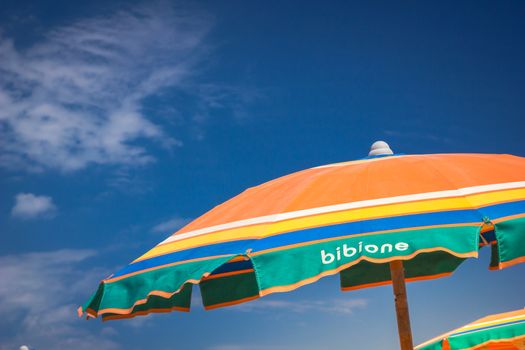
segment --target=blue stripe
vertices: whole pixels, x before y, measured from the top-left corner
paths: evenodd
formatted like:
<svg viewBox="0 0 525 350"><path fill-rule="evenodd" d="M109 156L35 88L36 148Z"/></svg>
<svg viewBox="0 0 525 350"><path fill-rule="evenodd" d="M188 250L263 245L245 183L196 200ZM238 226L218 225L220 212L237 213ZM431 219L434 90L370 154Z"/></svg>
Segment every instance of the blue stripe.
<svg viewBox="0 0 525 350"><path fill-rule="evenodd" d="M243 253L247 244L253 240L243 240L239 241L228 242L198 247L155 257L130 264L113 275L112 278L117 277L138 271L172 263L195 259L220 255L237 254Z"/></svg>
<svg viewBox="0 0 525 350"><path fill-rule="evenodd" d="M361 233L400 229L411 227L467 223L481 221L479 213L473 210L459 210L454 211L419 214L410 215L347 223L343 224L326 226L287 233L282 234L266 238L255 243L253 249L254 252L313 240L326 239L342 236L352 235Z"/></svg>
<svg viewBox="0 0 525 350"><path fill-rule="evenodd" d="M479 210L459 210L431 213L409 215L360 221L342 224L330 225L317 228L312 228L285 233L257 240L252 239L206 245L201 247L192 248L182 251L167 254L133 263L117 272L113 277L117 277L130 273L154 267L187 260L229 254L235 255L244 253L247 248L252 248L253 252L315 240L332 238L370 232L399 229L422 226L427 226L476 222L482 222L483 215L492 219L516 214L525 213L525 201L507 203L484 207Z"/></svg>
<svg viewBox="0 0 525 350"><path fill-rule="evenodd" d="M483 207L479 209L479 212L486 216L491 220L494 220L502 217L514 215L521 214L525 213L525 201L515 201L513 202L505 203Z"/></svg>

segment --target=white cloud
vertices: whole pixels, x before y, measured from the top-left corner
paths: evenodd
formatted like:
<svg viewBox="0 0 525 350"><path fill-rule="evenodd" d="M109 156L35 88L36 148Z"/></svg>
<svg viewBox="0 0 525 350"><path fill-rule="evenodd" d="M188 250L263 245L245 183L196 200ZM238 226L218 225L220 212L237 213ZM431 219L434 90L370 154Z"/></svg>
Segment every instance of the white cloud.
<svg viewBox="0 0 525 350"><path fill-rule="evenodd" d="M209 27L208 20L168 6L160 5L134 9L89 19L83 19L48 32L42 40L29 47L20 50L11 39L0 36L0 144L3 150L0 160L0 166L11 168L23 167L30 170L58 169L64 171L79 170L91 164L145 164L155 160L146 146L153 141L165 148L181 145L179 141L165 132L158 123L144 113L144 99L161 93L167 87L187 88L205 49L203 41Z"/></svg>
<svg viewBox="0 0 525 350"><path fill-rule="evenodd" d="M11 215L15 217L20 218L26 219L40 217L49 217L54 215L56 211L56 207L53 202L52 198L48 196L41 196L35 195L31 193L18 193L15 198L15 204L11 211Z"/></svg>
<svg viewBox="0 0 525 350"><path fill-rule="evenodd" d="M85 291L92 289L103 272L96 269L78 268L85 260L95 255L95 251L65 249L56 251L10 255L0 257L0 275L3 281L9 281L9 283L0 283L0 329L13 329L17 332L0 334L0 350L22 348L21 343L29 348L70 349L114 349L118 346L105 335L98 335L84 327L78 327L81 321L76 314L76 302L81 294L85 298Z"/></svg>
<svg viewBox="0 0 525 350"><path fill-rule="evenodd" d="M163 222L162 222L158 224L152 228L152 231L158 233L163 233L165 234L172 233L181 228L190 222L193 219L187 218L175 217Z"/></svg>
<svg viewBox="0 0 525 350"><path fill-rule="evenodd" d="M310 312L317 313L342 314L351 314L357 309L361 309L366 307L368 303L366 299L344 299L322 300L295 300L291 301L279 300L272 300L258 299L258 300L248 303L241 304L229 309L233 310L251 312L255 311L264 312L273 312L277 309L282 310L286 310L287 312L302 313Z"/></svg>

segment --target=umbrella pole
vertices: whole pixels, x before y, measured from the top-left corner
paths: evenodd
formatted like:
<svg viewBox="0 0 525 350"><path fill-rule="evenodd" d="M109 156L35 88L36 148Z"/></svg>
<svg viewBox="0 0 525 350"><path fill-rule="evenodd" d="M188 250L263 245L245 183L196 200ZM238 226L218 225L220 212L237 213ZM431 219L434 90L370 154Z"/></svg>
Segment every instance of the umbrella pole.
<svg viewBox="0 0 525 350"><path fill-rule="evenodd" d="M390 261L390 269L393 286L397 319L399 337L401 350L413 350L412 334L411 331L408 307L404 271L403 262L400 260Z"/></svg>

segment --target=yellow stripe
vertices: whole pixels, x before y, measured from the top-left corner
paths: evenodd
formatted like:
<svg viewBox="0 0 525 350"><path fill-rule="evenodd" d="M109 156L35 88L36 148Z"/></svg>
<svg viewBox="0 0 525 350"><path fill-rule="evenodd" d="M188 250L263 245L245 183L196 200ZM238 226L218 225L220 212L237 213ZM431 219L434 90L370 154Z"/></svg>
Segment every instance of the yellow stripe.
<svg viewBox="0 0 525 350"><path fill-rule="evenodd" d="M513 189L470 195L461 197L416 201L417 202L400 203L355 209L291 219L277 222L254 225L230 229L198 236L157 246L133 262L135 262L161 255L200 246L230 241L249 239L258 239L282 233L334 224L396 216L450 210L473 209L488 205L525 199L525 189Z"/></svg>

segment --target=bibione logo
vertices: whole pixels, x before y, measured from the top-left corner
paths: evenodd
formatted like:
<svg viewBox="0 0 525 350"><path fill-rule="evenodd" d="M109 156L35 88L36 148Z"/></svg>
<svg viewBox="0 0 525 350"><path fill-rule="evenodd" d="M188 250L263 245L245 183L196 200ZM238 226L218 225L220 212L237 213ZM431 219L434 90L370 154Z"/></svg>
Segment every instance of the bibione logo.
<svg viewBox="0 0 525 350"><path fill-rule="evenodd" d="M394 244L386 243L380 246L373 244L363 244L363 242L359 242L356 246L351 246L344 244L340 247L336 247L335 252L327 252L323 249L320 253L321 255L321 259L323 264L330 264L335 261L339 261L344 258L351 258L358 254L362 255L363 252L371 254L385 254L392 253L394 250L398 252L402 252L408 250L410 244L403 242L399 242Z"/></svg>

